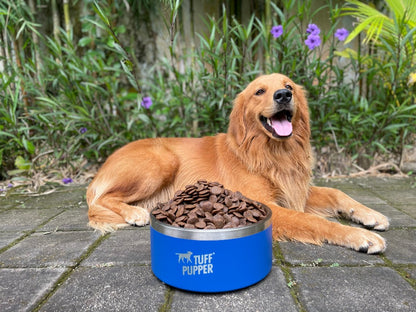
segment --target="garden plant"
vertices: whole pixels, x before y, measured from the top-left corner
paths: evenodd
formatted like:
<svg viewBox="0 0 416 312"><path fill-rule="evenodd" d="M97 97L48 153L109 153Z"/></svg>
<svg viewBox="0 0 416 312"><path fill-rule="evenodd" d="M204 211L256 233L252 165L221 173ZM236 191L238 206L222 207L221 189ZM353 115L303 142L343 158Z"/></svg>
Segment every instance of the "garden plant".
<svg viewBox="0 0 416 312"><path fill-rule="evenodd" d="M181 30L181 0L161 1L161 14L165 16L167 52L139 75L136 53L126 40L126 28L121 17L126 4L114 1L82 1L85 7L74 26L67 1L63 6L64 20L49 33L36 17L36 1L0 0L0 24L1 28L0 55L0 180L4 181L4 189L22 184L39 186L35 178L69 184L85 175L117 148L135 139L160 136L204 136L226 131L233 99L253 78L263 73L281 72L289 76L307 90L311 116L312 136L318 159L325 156L325 151L343 154L353 163L363 166L363 159L389 158L398 164L404 147L415 144L416 126L416 56L416 6L414 1L379 0L376 7L352 0L343 3L330 1L324 6L313 11L310 1L283 0L278 2L265 1L265 13L253 14L247 21L241 22L224 11L221 18L205 17L207 32L197 34L197 46L184 45ZM328 11L331 27L324 30L315 15L322 10ZM339 22L346 16L353 17L350 28ZM56 0L50 0L51 12L56 14ZM330 164L321 170L330 171L335 168ZM79 30L80 36L75 36L75 25Z"/></svg>

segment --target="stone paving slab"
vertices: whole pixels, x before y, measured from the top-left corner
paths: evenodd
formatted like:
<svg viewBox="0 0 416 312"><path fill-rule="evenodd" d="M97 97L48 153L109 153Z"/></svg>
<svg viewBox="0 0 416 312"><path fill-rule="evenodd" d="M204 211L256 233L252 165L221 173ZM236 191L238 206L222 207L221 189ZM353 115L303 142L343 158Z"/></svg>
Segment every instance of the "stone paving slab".
<svg viewBox="0 0 416 312"><path fill-rule="evenodd" d="M416 279L416 268L412 267L414 268L405 269L405 270L407 273L407 277L409 277L413 279Z"/></svg>
<svg viewBox="0 0 416 312"><path fill-rule="evenodd" d="M281 311L284 312L298 311L285 281L283 273L278 267L273 267L269 275L262 281L255 285L245 289L219 294L201 294L175 290L172 301L171 311L238 311L242 312L246 311L277 312Z"/></svg>
<svg viewBox="0 0 416 312"><path fill-rule="evenodd" d="M336 187L344 191L357 200L387 215L391 221L391 230L379 233L387 240L387 251L381 255L368 255L340 247L328 245L316 246L290 242L274 243L274 255L272 271L263 281L242 290L217 294L192 293L176 289L164 284L151 273L149 226L139 228L131 227L103 236L88 227L87 208L85 201L86 186L73 186L61 188L51 194L39 196L20 196L0 197L0 311L228 311L321 311L414 311L416 294L416 196L415 179L372 178L316 180L317 185Z"/></svg>
<svg viewBox="0 0 416 312"><path fill-rule="evenodd" d="M6 268L0 270L0 311L4 312L29 311L36 307L37 301L49 292L50 292L54 284L65 270L62 268L24 268L10 269Z"/></svg>
<svg viewBox="0 0 416 312"><path fill-rule="evenodd" d="M152 273L150 267L146 266L120 266L108 267L107 266L94 268L80 267L73 271L71 275L39 311L85 311L87 312L98 311L102 312L107 311L157 311L160 306L164 304L165 298L166 286L159 281Z"/></svg>
<svg viewBox="0 0 416 312"><path fill-rule="evenodd" d="M415 290L392 269L383 267L302 267L293 269L293 273L300 293L300 298L304 305L307 311L315 311L319 312L326 311L335 311L339 312L356 311L376 312L385 311L415 311L416 301Z"/></svg>
<svg viewBox="0 0 416 312"><path fill-rule="evenodd" d="M279 245L285 261L293 265L308 266L326 265L328 266L351 265L365 265L384 264L384 262L381 258L362 253L355 252L355 253L348 249L342 247L327 245L325 244L319 247L311 245L293 242L281 242Z"/></svg>
<svg viewBox="0 0 416 312"><path fill-rule="evenodd" d="M86 260L81 263L82 266L94 266L117 265L131 265L135 264L138 265L143 264L150 265L150 232L148 227L141 228L136 228L133 230L121 230L112 234L96 248ZM127 250L125 246L129 246Z"/></svg>
<svg viewBox="0 0 416 312"><path fill-rule="evenodd" d="M385 215L389 218L390 222L390 229L404 227L416 227L416 219L408 217L412 215L410 215L405 212L403 212L394 208L389 205L379 205L375 204L377 205L369 205L371 208L376 210ZM416 202L415 200L415 204L416 206Z"/></svg>
<svg viewBox="0 0 416 312"><path fill-rule="evenodd" d="M386 239L388 245L386 250L384 254L389 260L396 264L416 264L416 229L404 229L402 230L391 230L380 234Z"/></svg>
<svg viewBox="0 0 416 312"><path fill-rule="evenodd" d="M94 231L88 224L87 218L85 212L88 209L86 204L82 209L78 208L72 208L65 211L58 215L45 225L37 230L41 232L56 231Z"/></svg>
<svg viewBox="0 0 416 312"><path fill-rule="evenodd" d="M65 267L75 265L77 260L100 235L94 232L56 232L54 233L35 233L28 237L4 252L0 254L0 267Z"/></svg>
<svg viewBox="0 0 416 312"><path fill-rule="evenodd" d="M0 250L8 246L14 242L14 241L19 239L19 238L24 236L24 233L22 232L0 232Z"/></svg>
<svg viewBox="0 0 416 312"><path fill-rule="evenodd" d="M1 231L4 232L8 231L12 232L19 231L30 231L41 225L64 211L62 208L40 209L35 208L33 209L13 209L5 211L1 213Z"/></svg>

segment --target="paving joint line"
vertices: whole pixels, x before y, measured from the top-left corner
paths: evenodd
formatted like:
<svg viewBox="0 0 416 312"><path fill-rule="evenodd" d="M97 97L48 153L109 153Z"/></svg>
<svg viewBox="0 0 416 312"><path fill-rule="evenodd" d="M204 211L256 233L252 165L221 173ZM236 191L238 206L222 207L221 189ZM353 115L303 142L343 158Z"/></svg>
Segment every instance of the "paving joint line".
<svg viewBox="0 0 416 312"><path fill-rule="evenodd" d="M380 255L380 257L385 263L385 267L391 268L392 269L398 273L407 283L409 283L412 288L416 290L416 280L410 277L410 275L408 273L404 268L405 266L410 268L411 266L412 265L396 264L395 264L389 259L385 256L384 255Z"/></svg>
<svg viewBox="0 0 416 312"><path fill-rule="evenodd" d="M24 234L7 245L5 247L1 248L0 249L0 254L8 250L22 241L37 231L49 222L60 215L66 211L64 210L63 210L51 217L46 220L33 229L32 230L24 231L23 232Z"/></svg>
<svg viewBox="0 0 416 312"><path fill-rule="evenodd" d="M93 251L105 240L109 237L111 233L107 233L102 235L95 241L91 245L84 253L79 256L74 265L68 266L68 269L64 272L61 275L51 288L38 302L33 310L33 312L39 311L60 287L70 276L75 269L79 267L82 262L83 261L90 256Z"/></svg>
<svg viewBox="0 0 416 312"><path fill-rule="evenodd" d="M289 289L290 294L294 302L295 306L299 312L307 312L307 310L302 302L299 297L299 288L296 282L292 272L290 269L290 266L286 265L286 261L278 243L277 242L273 244L273 253L275 257L275 264L280 268L283 273L286 283L286 285Z"/></svg>
<svg viewBox="0 0 416 312"><path fill-rule="evenodd" d="M354 184L360 187L360 188L369 192L375 197L379 198L386 202L388 205L397 210L405 214L410 218L412 219L416 219L416 218L415 218L407 213L407 212L398 207L388 198L384 197L382 193L380 193L376 192L373 188L364 186L359 183Z"/></svg>
<svg viewBox="0 0 416 312"><path fill-rule="evenodd" d="M167 288L165 292L164 298L165 300L163 304L159 306L158 312L167 312L171 311L172 302L174 293L175 293L175 289L168 285L166 285Z"/></svg>

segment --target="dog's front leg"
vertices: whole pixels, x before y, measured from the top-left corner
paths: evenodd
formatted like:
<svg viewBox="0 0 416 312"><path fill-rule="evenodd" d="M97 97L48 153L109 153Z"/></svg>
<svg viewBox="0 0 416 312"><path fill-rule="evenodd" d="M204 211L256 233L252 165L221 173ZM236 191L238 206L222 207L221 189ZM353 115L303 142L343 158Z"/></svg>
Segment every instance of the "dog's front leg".
<svg viewBox="0 0 416 312"><path fill-rule="evenodd" d="M365 227L383 231L389 229L389 222L387 217L380 213L363 205L350 197L341 191L336 189L324 187L311 187L305 210L305 212L313 213L324 216L342 216L348 218L357 223L363 224Z"/></svg>
<svg viewBox="0 0 416 312"><path fill-rule="evenodd" d="M327 243L351 248L357 251L365 252L371 254L383 252L386 247L385 240L379 235L365 229L352 227L329 221L322 217L308 213L293 211L270 203L269 206L272 210L273 230L273 238L279 240L292 240L306 243L310 243L320 245L323 243Z"/></svg>

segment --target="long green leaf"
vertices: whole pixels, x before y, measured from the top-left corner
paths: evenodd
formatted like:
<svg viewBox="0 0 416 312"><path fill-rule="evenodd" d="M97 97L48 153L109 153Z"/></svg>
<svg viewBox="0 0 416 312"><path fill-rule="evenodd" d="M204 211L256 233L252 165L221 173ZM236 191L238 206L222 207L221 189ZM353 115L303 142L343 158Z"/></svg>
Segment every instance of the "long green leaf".
<svg viewBox="0 0 416 312"><path fill-rule="evenodd" d="M107 27L109 27L111 26L109 21L108 19L101 9L101 8L95 0L93 3L94 4L93 7L94 11L98 14L101 20L105 23Z"/></svg>

